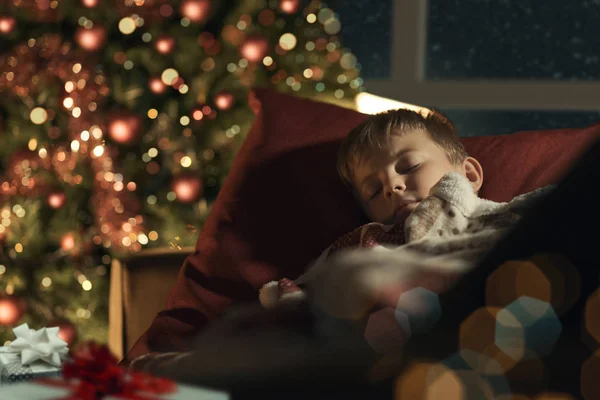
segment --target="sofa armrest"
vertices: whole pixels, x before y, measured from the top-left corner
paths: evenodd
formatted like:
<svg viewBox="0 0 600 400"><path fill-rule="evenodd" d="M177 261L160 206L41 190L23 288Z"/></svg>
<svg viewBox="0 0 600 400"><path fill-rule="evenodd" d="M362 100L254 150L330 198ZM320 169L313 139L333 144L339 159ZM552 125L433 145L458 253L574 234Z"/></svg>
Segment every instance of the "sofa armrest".
<svg viewBox="0 0 600 400"><path fill-rule="evenodd" d="M150 325L155 316L164 308L170 291L177 281L179 271L186 257L194 251L193 247L179 249L163 248L146 250L118 259L113 259L111 266L109 302L109 332L108 345L115 356L120 359L146 330Z"/></svg>

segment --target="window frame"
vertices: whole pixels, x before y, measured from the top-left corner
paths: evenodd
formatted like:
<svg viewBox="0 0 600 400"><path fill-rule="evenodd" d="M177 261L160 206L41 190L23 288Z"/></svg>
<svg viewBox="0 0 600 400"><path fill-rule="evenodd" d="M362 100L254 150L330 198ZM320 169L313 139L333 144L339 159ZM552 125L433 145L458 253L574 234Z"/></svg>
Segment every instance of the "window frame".
<svg viewBox="0 0 600 400"><path fill-rule="evenodd" d="M518 80L493 79L487 80L426 80L424 75L427 40L427 21L429 0L394 0L393 15L391 31L391 76L387 79L366 79L364 85L367 92L380 96L404 102L430 107L453 109L503 110L559 110L596 111L600 110L600 81Z"/></svg>

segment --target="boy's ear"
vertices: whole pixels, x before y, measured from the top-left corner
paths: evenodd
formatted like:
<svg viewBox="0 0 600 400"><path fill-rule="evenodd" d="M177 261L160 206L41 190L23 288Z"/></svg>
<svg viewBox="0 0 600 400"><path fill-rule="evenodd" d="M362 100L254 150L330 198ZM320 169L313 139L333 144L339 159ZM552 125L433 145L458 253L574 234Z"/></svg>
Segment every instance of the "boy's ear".
<svg viewBox="0 0 600 400"><path fill-rule="evenodd" d="M478 160L472 157L467 157L463 163L462 167L464 174L471 183L476 194L480 189L483 183L483 170L481 165Z"/></svg>

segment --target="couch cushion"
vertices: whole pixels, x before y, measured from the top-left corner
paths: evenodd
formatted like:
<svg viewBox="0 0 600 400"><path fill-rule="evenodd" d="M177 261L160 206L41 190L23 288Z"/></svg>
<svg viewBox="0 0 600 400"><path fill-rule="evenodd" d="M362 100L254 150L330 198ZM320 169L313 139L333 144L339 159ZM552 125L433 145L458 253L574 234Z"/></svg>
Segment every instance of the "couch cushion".
<svg viewBox="0 0 600 400"><path fill-rule="evenodd" d="M581 129L569 129L538 131L527 131L505 135L462 138L468 152L480 161L483 168L484 182L480 192L480 196L494 201L508 201L516 196L546 185L556 183L569 171L570 167L581 153L600 137L600 124Z"/></svg>
<svg viewBox="0 0 600 400"><path fill-rule="evenodd" d="M349 191L339 180L336 170L336 154L341 139L367 116L354 111L264 90L257 89L251 102L256 108L257 117L252 130L241 149L200 234L194 254L187 259L180 273L178 284L172 289L166 309L162 311L128 355L128 359L150 351L182 350L188 347L193 336L209 320L217 316L235 301L257 300L258 289L269 280L298 276L306 266L337 238L367 221ZM555 181L600 129L600 125L590 129L521 133L513 135L464 139L467 150L483 164L485 183L481 195L493 200L506 200L518 194Z"/></svg>

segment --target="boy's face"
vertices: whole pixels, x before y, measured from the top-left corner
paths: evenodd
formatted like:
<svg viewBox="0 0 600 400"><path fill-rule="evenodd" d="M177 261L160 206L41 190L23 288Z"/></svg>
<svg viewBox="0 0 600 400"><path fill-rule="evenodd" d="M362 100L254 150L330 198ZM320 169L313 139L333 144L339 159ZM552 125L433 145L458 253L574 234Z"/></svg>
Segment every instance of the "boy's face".
<svg viewBox="0 0 600 400"><path fill-rule="evenodd" d="M355 170L354 188L366 213L372 221L390 225L403 222L422 200L428 196L432 187L447 173L455 171L465 175L464 167L459 167L452 164L443 150L437 146L427 133L411 132L400 135L396 134L391 134L388 148L373 151L366 157L365 161L359 164Z"/></svg>

